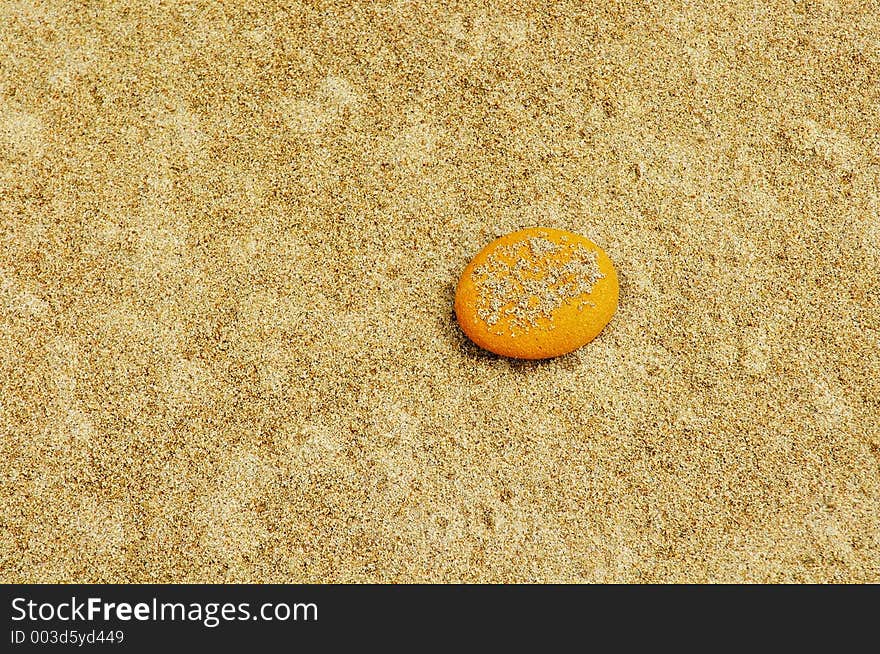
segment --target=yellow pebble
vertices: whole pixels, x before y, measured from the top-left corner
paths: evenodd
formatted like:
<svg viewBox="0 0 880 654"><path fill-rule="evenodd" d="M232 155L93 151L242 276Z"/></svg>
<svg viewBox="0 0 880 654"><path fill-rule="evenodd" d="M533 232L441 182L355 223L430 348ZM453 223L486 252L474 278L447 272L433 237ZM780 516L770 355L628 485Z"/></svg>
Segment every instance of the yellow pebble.
<svg viewBox="0 0 880 654"><path fill-rule="evenodd" d="M499 355L522 359L544 359L569 353L594 339L610 320L617 308L619 290L616 270L604 251L587 238L567 231L539 227L526 229L503 236L486 246L465 268L458 285L455 298L456 316L463 331L476 344Z"/></svg>

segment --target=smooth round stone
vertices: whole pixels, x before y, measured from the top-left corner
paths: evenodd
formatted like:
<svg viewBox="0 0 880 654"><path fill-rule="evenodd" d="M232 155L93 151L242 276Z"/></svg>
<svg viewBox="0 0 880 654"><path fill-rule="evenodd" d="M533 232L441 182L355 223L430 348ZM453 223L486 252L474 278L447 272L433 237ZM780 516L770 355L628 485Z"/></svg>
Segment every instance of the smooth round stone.
<svg viewBox="0 0 880 654"><path fill-rule="evenodd" d="M535 227L508 234L487 245L466 267L458 284L455 299L455 312L461 328L470 339L482 348L503 356L521 359L544 359L566 354L588 343L598 335L616 312L619 292L617 275L611 260L602 249L585 237L563 230Z"/></svg>

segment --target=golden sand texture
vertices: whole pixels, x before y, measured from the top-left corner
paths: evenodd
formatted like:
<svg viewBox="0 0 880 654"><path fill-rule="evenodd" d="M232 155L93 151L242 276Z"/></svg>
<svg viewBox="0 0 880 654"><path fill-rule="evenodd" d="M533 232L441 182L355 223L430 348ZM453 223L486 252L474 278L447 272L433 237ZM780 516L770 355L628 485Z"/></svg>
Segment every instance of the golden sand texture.
<svg viewBox="0 0 880 654"><path fill-rule="evenodd" d="M1 0L0 10L0 573L3 582L357 581L880 581L880 5L871 0L513 3L38 2ZM451 309L458 274L481 247L501 234L534 224L580 232L608 251L621 275L620 311L598 339L571 355L544 363L513 362L477 350L459 331Z"/></svg>

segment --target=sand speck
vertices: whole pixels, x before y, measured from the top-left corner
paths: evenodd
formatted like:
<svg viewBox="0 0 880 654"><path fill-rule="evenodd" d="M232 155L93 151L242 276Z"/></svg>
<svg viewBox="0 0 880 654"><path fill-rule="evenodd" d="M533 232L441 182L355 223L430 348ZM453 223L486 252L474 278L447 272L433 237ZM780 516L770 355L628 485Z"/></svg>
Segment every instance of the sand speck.
<svg viewBox="0 0 880 654"><path fill-rule="evenodd" d="M527 242L498 247L482 265L475 268L472 273L478 296L477 315L491 327L502 321L511 329L526 330L533 328L550 328L548 323L554 312L564 304L590 294L596 281L604 277L598 267L596 252L581 245L557 244L545 237L531 237Z"/></svg>

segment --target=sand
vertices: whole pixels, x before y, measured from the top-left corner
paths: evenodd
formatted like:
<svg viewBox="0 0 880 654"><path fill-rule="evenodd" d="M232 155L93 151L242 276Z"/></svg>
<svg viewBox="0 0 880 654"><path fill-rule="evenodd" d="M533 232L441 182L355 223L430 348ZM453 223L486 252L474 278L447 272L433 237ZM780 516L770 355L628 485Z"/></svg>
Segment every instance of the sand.
<svg viewBox="0 0 880 654"><path fill-rule="evenodd" d="M770 2L438 3L82 2L1 1L0 18L0 577L4 582L552 582L880 582L880 5L871 1ZM482 352L462 335L451 312L454 287L465 264L494 237L534 224L580 232L608 251L622 278L619 312L598 339L571 355L543 363L510 361Z"/></svg>

